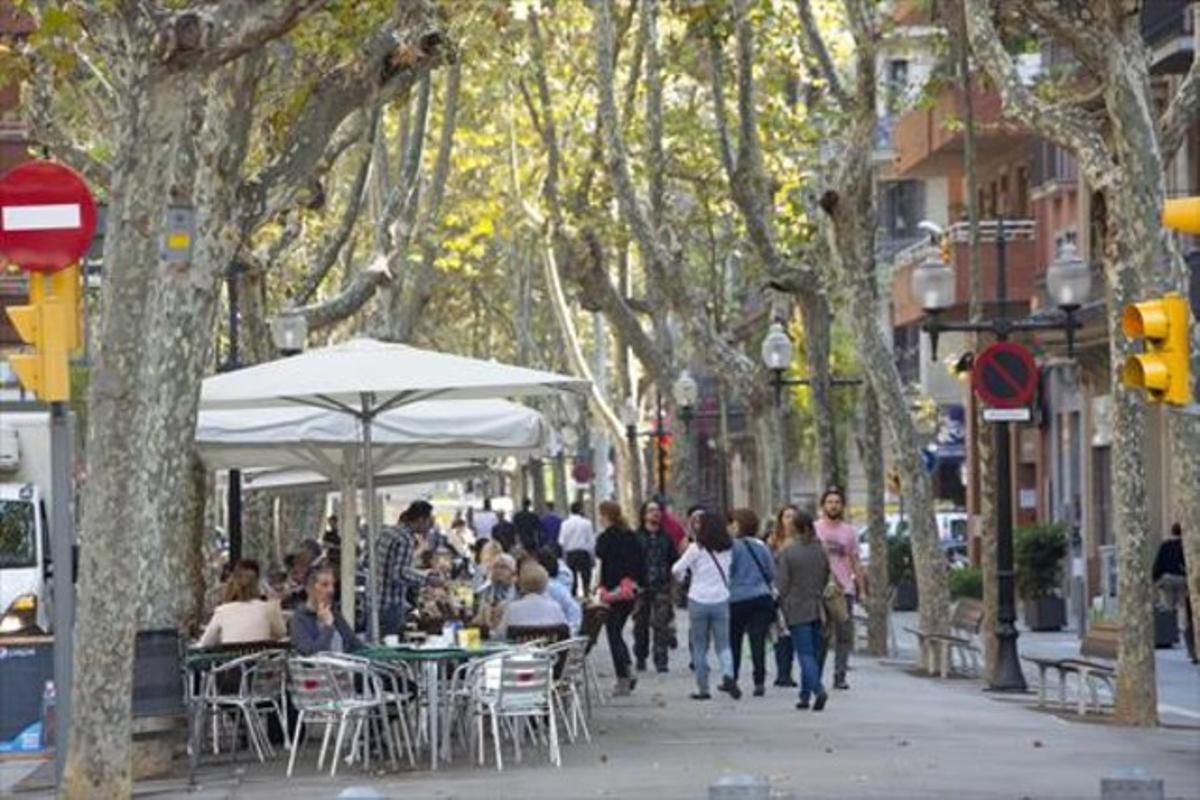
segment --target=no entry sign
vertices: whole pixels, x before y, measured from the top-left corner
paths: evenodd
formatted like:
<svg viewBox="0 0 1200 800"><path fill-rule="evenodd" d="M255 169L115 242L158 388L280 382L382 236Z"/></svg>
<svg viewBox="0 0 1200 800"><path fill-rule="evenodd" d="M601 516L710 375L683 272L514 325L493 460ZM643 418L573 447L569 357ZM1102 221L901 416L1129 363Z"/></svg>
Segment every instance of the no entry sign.
<svg viewBox="0 0 1200 800"><path fill-rule="evenodd" d="M30 161L17 166L0 177L0 258L25 270L53 272L76 263L87 251L96 226L96 207L91 193L83 179L71 169L51 161Z"/></svg>
<svg viewBox="0 0 1200 800"><path fill-rule="evenodd" d="M994 408L1010 409L1028 406L1033 400L1038 380L1038 370L1032 354L1023 346L1010 342L998 342L989 346L975 359L972 376L973 389L978 397Z"/></svg>

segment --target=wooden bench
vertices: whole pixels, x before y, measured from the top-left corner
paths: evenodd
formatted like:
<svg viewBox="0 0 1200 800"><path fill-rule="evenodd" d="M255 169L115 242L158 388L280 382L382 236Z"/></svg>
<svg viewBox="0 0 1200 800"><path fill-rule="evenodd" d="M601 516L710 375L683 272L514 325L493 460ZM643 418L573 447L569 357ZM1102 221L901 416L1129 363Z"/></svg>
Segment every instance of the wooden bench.
<svg viewBox="0 0 1200 800"><path fill-rule="evenodd" d="M981 650L978 641L979 630L984 616L982 603L974 599L961 599L953 605L950 622L950 633L938 633L910 628L904 629L918 638L922 668L929 674L948 678L953 669L954 655L958 655L963 672L979 674Z"/></svg>
<svg viewBox="0 0 1200 800"><path fill-rule="evenodd" d="M1080 647L1080 658L1055 659L1025 656L1024 660L1035 665L1039 671L1038 704L1042 708L1046 702L1047 674L1053 671L1058 679L1060 708L1067 708L1066 690L1068 677L1073 674L1078 678L1078 713L1082 716L1087 715L1088 705L1093 705L1098 713L1101 709L1099 691L1101 685L1105 686L1115 703L1116 662L1119 644L1120 628L1116 623L1096 622L1090 625Z"/></svg>

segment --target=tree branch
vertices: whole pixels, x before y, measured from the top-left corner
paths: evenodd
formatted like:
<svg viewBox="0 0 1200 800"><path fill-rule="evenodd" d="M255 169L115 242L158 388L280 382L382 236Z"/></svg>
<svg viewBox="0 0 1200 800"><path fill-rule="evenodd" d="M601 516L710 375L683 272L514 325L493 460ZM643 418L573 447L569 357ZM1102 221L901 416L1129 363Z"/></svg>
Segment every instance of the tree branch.
<svg viewBox="0 0 1200 800"><path fill-rule="evenodd" d="M157 20L158 36L156 49L162 63L169 69L183 71L195 68L214 69L261 47L268 42L285 35L303 19L325 5L329 0L225 0L217 6L201 9L193 8L167 13Z"/></svg>
<svg viewBox="0 0 1200 800"><path fill-rule="evenodd" d="M1103 188L1109 184L1107 149L1101 134L1093 122L1077 109L1047 103L1038 98L1021 80L1012 57L1005 49L994 24L988 0L964 0L967 29L972 48L978 60L999 90L1006 110L1022 122L1045 137L1075 152L1094 188Z"/></svg>
<svg viewBox="0 0 1200 800"><path fill-rule="evenodd" d="M810 0L797 0L797 8L805 41L803 48L809 62L809 67L818 73L825 82L828 90L838 106L845 110L849 107L851 100L844 89L823 37L813 14Z"/></svg>
<svg viewBox="0 0 1200 800"><path fill-rule="evenodd" d="M377 254L369 265L355 274L349 284L337 295L323 302L298 309L306 318L310 332L336 324L348 318L361 309L374 295L377 289L391 280L387 257L382 254Z"/></svg>
<svg viewBox="0 0 1200 800"><path fill-rule="evenodd" d="M319 254L316 261L302 282L295 298L296 305L304 305L312 299L337 261L338 257L356 226L366 193L366 183L370 168L371 160L369 151L363 157L348 195L347 204L337 227L326 239L319 249Z"/></svg>
<svg viewBox="0 0 1200 800"><path fill-rule="evenodd" d="M443 33L433 26L433 20L407 20L377 34L364 47L365 57L326 74L316 85L291 129L292 136L275 159L242 187L243 211L240 222L244 234L289 203L297 189L312 173L314 164L319 164L332 138L347 116L368 104L384 104L409 91L415 83L450 52Z"/></svg>
<svg viewBox="0 0 1200 800"><path fill-rule="evenodd" d="M1196 30L1193 60L1188 72L1169 102L1159 121L1159 144L1164 164L1170 162L1182 144L1187 130L1200 112L1200 30Z"/></svg>

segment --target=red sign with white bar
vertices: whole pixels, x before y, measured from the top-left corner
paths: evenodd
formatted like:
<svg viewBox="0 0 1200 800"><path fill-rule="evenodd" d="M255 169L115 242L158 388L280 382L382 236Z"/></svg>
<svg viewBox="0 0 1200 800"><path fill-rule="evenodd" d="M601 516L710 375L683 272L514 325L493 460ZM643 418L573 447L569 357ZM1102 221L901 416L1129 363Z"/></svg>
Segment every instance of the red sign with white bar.
<svg viewBox="0 0 1200 800"><path fill-rule="evenodd" d="M89 188L81 177L69 168L51 161L29 161L17 166L0 177L0 259L30 271L53 272L78 262L90 245L96 224L96 206Z"/></svg>

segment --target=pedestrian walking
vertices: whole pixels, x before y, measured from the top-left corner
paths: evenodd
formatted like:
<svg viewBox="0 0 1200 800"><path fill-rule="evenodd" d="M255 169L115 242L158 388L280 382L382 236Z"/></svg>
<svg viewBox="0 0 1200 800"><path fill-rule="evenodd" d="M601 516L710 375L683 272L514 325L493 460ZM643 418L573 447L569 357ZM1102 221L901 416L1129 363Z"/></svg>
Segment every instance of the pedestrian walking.
<svg viewBox="0 0 1200 800"><path fill-rule="evenodd" d="M825 587L830 577L830 564L824 548L817 537L811 516L796 510L793 522L797 536L779 553L777 579L781 609L788 625L796 657L800 664L801 682L798 710L811 708L815 711L822 711L829 700L821 679L821 665L818 657L822 644L821 605Z"/></svg>
<svg viewBox="0 0 1200 800"><path fill-rule="evenodd" d="M757 514L746 508L739 508L729 514L730 532L735 536L730 571L730 634L734 680L739 680L743 641L748 637L753 672L754 696L759 698L765 694L765 647L770 627L776 616L776 603L774 593L774 562L771 552L758 537L759 520Z"/></svg>
<svg viewBox="0 0 1200 800"><path fill-rule="evenodd" d="M548 544L559 544L562 522L564 520L556 513L554 501L546 501L545 510L540 519L540 544L544 546Z"/></svg>
<svg viewBox="0 0 1200 800"><path fill-rule="evenodd" d="M499 520L498 516L492 509L492 501L490 497L483 500L482 509L477 511L468 509L468 523L474 532L476 541L485 541L491 538L495 527Z"/></svg>
<svg viewBox="0 0 1200 800"><path fill-rule="evenodd" d="M1184 638L1189 658L1193 664L1197 663L1197 656L1193 625L1193 618L1187 582L1187 567L1182 542L1182 528L1180 523L1173 523L1170 537L1161 543L1156 554L1152 570L1152 577L1159 594L1158 607L1173 612L1178 625L1178 608L1182 604L1185 614Z"/></svg>
<svg viewBox="0 0 1200 800"><path fill-rule="evenodd" d="M491 536L494 541L498 542L506 553L512 553L515 548L517 541L517 530L513 522L507 519L504 510L496 511L497 520L491 531Z"/></svg>
<svg viewBox="0 0 1200 800"><path fill-rule="evenodd" d="M780 555L797 537L796 519L799 512L795 506L785 504L777 513L773 530L767 544L777 564ZM795 649L787 628L777 626L774 650L776 665L776 678L773 684L778 687L793 688L798 685L792 677L792 666L795 661Z"/></svg>
<svg viewBox="0 0 1200 800"><path fill-rule="evenodd" d="M614 696L624 696L630 694L636 686L636 679L632 676L630 653L623 637L623 628L633 612L639 587L645 583L646 572L644 554L635 533L629 529L619 504L613 501L606 501L600 504L599 513L603 530L596 541L596 555L600 562L600 600L608 606L609 612L605 625L607 638L617 680Z"/></svg>
<svg viewBox="0 0 1200 800"><path fill-rule="evenodd" d="M729 575L732 558L732 541L727 531L723 518L711 512L704 512L696 541L690 544L672 569L676 578L691 577L688 599L691 653L697 687L691 698L697 700L709 700L709 668L707 653L711 640L722 674L722 680L717 689L728 693L736 700L742 696L733 675L733 662L729 639Z"/></svg>
<svg viewBox="0 0 1200 800"><path fill-rule="evenodd" d="M595 533L593 524L584 514L584 507L582 502L577 501L571 504L569 517L563 521L560 531L560 543L564 551L567 565L572 570L574 579L573 591L577 597L587 597L590 592L595 550Z"/></svg>
<svg viewBox="0 0 1200 800"><path fill-rule="evenodd" d="M849 664L849 656L854 644L854 627L852 614L856 596L865 598L863 582L864 572L859 561L858 538L854 527L845 520L845 503L844 496L839 488L831 487L823 493L821 500L822 518L815 523L815 529L828 557L834 581L845 596L848 614L843 622L831 622L827 644L833 646L835 651L834 688L842 690L850 689L846 678ZM820 658L823 671L826 652L822 650Z"/></svg>
<svg viewBox="0 0 1200 800"><path fill-rule="evenodd" d="M672 626L674 611L672 592L672 567L679 556L674 541L663 526L663 507L653 499L643 504L639 514L638 540L644 554L646 569L646 581L639 595L634 615L634 652L639 672L645 672L653 638L653 661L658 673L668 672L668 656L673 636Z"/></svg>
<svg viewBox="0 0 1200 800"><path fill-rule="evenodd" d="M536 552L541 536L541 520L533 510L533 501L526 497L522 503L522 510L513 515L513 524L516 529L517 542L521 545L525 553L532 554Z"/></svg>

